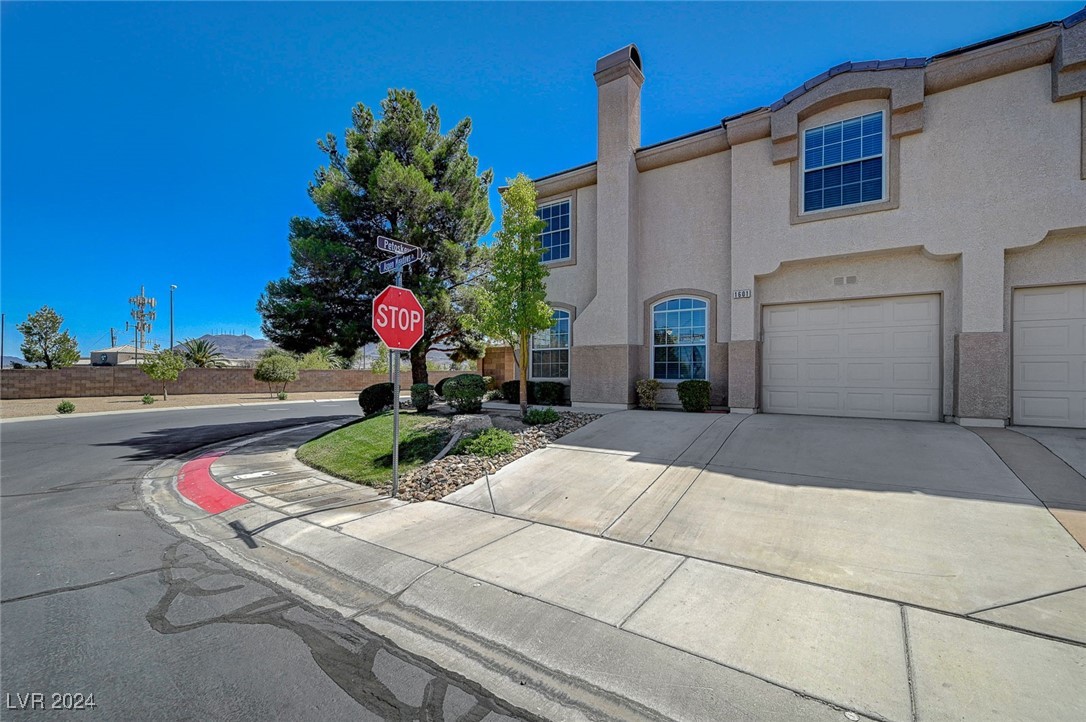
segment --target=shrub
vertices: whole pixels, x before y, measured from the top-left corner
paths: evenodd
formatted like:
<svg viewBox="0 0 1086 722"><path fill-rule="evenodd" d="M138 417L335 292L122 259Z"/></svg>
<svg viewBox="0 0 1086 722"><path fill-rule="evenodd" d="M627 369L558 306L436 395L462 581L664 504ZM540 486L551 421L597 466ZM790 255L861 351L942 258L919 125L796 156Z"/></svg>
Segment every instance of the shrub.
<svg viewBox="0 0 1086 722"><path fill-rule="evenodd" d="M515 380L506 381L500 384L499 390L503 399L511 403L519 403L519 380L513 379Z"/></svg>
<svg viewBox="0 0 1086 722"><path fill-rule="evenodd" d="M288 394L284 391L280 391L277 395L278 400L283 401L287 399L288 398Z"/></svg>
<svg viewBox="0 0 1086 722"><path fill-rule="evenodd" d="M76 407L73 403L67 400L63 400L56 406L56 411L61 414L70 414L74 412Z"/></svg>
<svg viewBox="0 0 1086 722"><path fill-rule="evenodd" d="M708 411L710 407L710 398L711 386L710 382L703 380L689 380L679 383L677 387L678 395L684 411L691 412L701 412Z"/></svg>
<svg viewBox="0 0 1086 722"><path fill-rule="evenodd" d="M359 404L363 411L364 415L369 416L392 406L394 389L392 383L388 382L382 382L365 388L360 393L358 399Z"/></svg>
<svg viewBox="0 0 1086 722"><path fill-rule="evenodd" d="M423 383L421 384L415 384L411 386L411 397L412 403L416 410L420 412L425 412L434 401L434 387L428 384Z"/></svg>
<svg viewBox="0 0 1086 722"><path fill-rule="evenodd" d="M537 425L548 424L556 422L561 418L559 413L549 406L543 409L537 408L530 408L523 418L523 422L529 425Z"/></svg>
<svg viewBox="0 0 1086 722"><path fill-rule="evenodd" d="M482 377L474 374L461 374L446 381L443 388L445 399L458 413L477 413L481 411L482 405L482 398L486 390L485 383Z"/></svg>
<svg viewBox="0 0 1086 722"><path fill-rule="evenodd" d="M146 405L150 405L155 402L155 398L149 394L147 394L142 397L142 403Z"/></svg>
<svg viewBox="0 0 1086 722"><path fill-rule="evenodd" d="M499 383L495 380L493 376L483 376L483 379L486 385L486 389L489 391L499 388Z"/></svg>
<svg viewBox="0 0 1086 722"><path fill-rule="evenodd" d="M531 398L530 403L538 404L548 406L563 404L566 386L558 382L542 381L530 383L529 395Z"/></svg>
<svg viewBox="0 0 1086 722"><path fill-rule="evenodd" d="M484 401L501 400L504 398L499 388L494 390L488 390L484 396Z"/></svg>
<svg viewBox="0 0 1086 722"><path fill-rule="evenodd" d="M641 379L636 382L636 389L639 405L643 408L653 410L657 410L657 397L660 387L660 381L653 379Z"/></svg>
<svg viewBox="0 0 1086 722"><path fill-rule="evenodd" d="M515 447L515 437L510 432L495 428L489 428L462 441L457 445L456 454L472 454L491 457L513 451Z"/></svg>
<svg viewBox="0 0 1086 722"><path fill-rule="evenodd" d="M258 381L267 383L269 387L269 394L271 394L274 386L280 386L279 391L285 391L286 385L290 382L296 380L298 373L298 365L294 358L284 353L274 353L266 356L259 361L254 372L254 378Z"/></svg>
<svg viewBox="0 0 1086 722"><path fill-rule="evenodd" d="M445 382L453 377L448 377L439 380L437 384L434 386L434 390L435 394L439 397L444 397L443 391Z"/></svg>

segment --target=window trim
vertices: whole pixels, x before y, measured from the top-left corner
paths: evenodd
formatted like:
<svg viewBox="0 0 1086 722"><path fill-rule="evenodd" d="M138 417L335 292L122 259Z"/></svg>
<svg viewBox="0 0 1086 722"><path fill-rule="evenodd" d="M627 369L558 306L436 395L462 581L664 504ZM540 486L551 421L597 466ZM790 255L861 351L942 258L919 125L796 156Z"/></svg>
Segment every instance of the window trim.
<svg viewBox="0 0 1086 722"><path fill-rule="evenodd" d="M530 337L528 355L528 381L569 381L572 375L570 370L572 359L574 310L562 304L549 304L552 310L552 314L560 312L566 314L569 326L568 339L568 344L564 349L560 347L548 348L538 350L565 350L567 354L567 375L563 377L539 376L534 373L534 353L536 349L534 343L534 334Z"/></svg>
<svg viewBox="0 0 1086 722"><path fill-rule="evenodd" d="M577 205L576 201L577 190L537 199L537 210L547 206L566 201L570 203L570 256L559 260L545 261L544 265L551 269L576 265L577 259L577 236L576 232L577 220Z"/></svg>
<svg viewBox="0 0 1086 722"><path fill-rule="evenodd" d="M791 186L790 201L790 224L795 225L900 208L900 139L893 134L895 119L892 106L885 98L865 98L835 105L803 118L798 125L796 148L799 152L789 161ZM803 203L805 152L805 130L880 111L883 113L883 199L808 212L803 211Z"/></svg>
<svg viewBox="0 0 1086 722"><path fill-rule="evenodd" d="M797 162L800 166L799 192L798 204L802 217L840 209L856 209L865 206L885 203L889 196L889 144L890 136L889 113L884 109L878 109L827 122L802 129L799 133L799 150ZM879 199L835 206L808 211L804 210L806 189L805 185L807 172L806 163L806 138L809 131L826 127L826 126L866 117L879 112L881 119L881 149L878 157L882 160L881 169L881 195ZM855 161L847 161L811 170L825 169L831 167L841 167Z"/></svg>
<svg viewBox="0 0 1086 722"><path fill-rule="evenodd" d="M714 342L715 334L715 298L710 298L698 292L679 291L650 299L646 301L647 312L646 317L648 356L647 360L648 368L648 378L659 381L664 388L671 388L688 379L656 379L655 374L655 350L658 346L655 341L654 330L654 318L657 306L675 300L688 299L698 301L705 304L705 316L706 326L704 344L704 379L696 379L711 381L711 347ZM700 344L682 344L690 346L696 346Z"/></svg>

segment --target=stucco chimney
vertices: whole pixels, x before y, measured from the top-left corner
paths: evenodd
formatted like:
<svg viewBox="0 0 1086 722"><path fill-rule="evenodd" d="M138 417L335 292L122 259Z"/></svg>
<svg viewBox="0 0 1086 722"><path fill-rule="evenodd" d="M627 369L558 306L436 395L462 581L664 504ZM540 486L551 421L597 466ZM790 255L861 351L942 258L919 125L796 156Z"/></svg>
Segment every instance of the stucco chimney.
<svg viewBox="0 0 1086 722"><path fill-rule="evenodd" d="M636 46L630 45L599 59L594 76L598 90L597 212L597 293L575 322L574 364L582 364L573 376L571 394L575 402L629 403L633 398L633 384L638 374L640 362L640 317L637 311L637 248L638 244L637 175L634 152L640 145L640 91L644 80L640 54Z"/></svg>

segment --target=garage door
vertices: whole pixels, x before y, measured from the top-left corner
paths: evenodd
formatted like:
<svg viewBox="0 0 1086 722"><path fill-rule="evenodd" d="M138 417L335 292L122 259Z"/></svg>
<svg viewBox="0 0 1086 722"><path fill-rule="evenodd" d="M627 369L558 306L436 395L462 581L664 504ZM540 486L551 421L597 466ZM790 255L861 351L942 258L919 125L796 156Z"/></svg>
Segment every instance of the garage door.
<svg viewBox="0 0 1086 722"><path fill-rule="evenodd" d="M925 295L769 306L763 310L762 408L767 412L919 420L941 419L940 366L940 296Z"/></svg>
<svg viewBox="0 0 1086 722"><path fill-rule="evenodd" d="M1017 424L1086 428L1086 284L1015 290L1013 300L1013 422Z"/></svg>

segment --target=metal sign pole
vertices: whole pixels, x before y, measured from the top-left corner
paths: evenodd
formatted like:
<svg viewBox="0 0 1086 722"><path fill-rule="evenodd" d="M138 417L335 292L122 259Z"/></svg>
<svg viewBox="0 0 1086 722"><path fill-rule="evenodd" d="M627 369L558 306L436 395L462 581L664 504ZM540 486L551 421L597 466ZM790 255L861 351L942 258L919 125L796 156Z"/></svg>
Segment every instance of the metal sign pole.
<svg viewBox="0 0 1086 722"><path fill-rule="evenodd" d="M399 454L398 450L399 438L400 380L400 354L398 350L394 351L390 350L394 355L393 370L394 374L393 405L394 416L393 423L393 448L392 452L393 468L391 497L396 500L398 491L398 468ZM397 269L395 285L402 288L402 269Z"/></svg>

